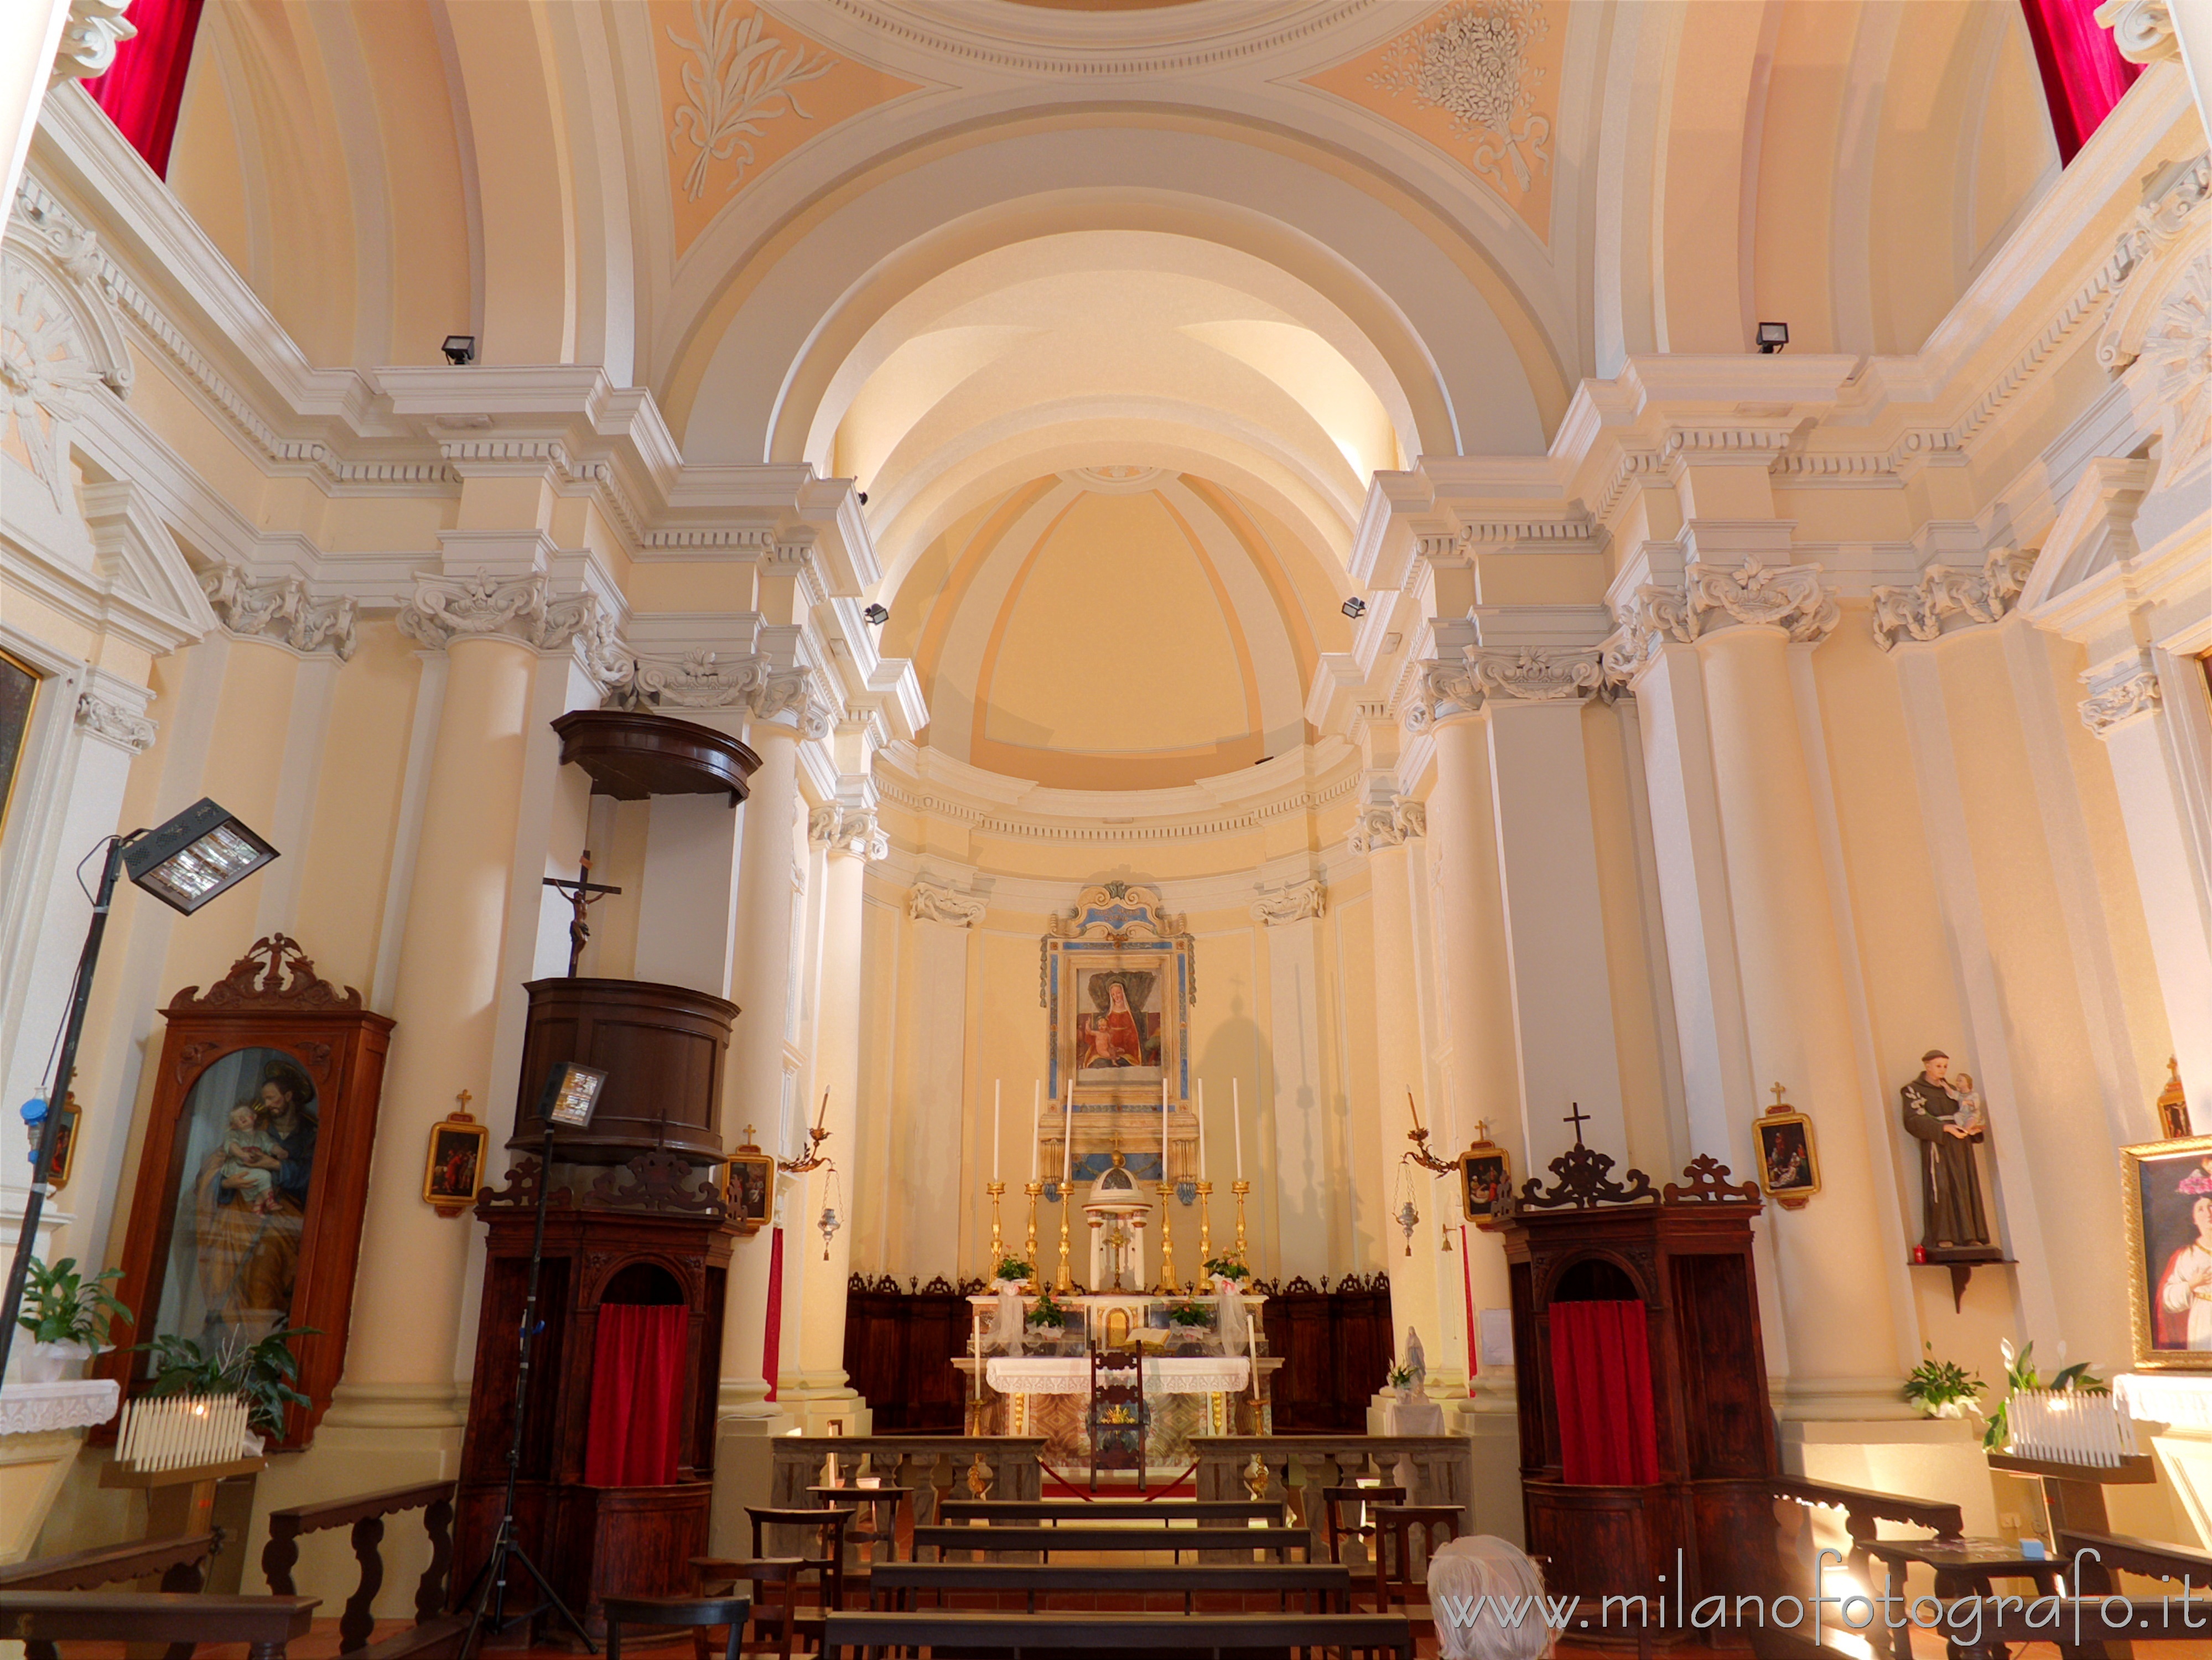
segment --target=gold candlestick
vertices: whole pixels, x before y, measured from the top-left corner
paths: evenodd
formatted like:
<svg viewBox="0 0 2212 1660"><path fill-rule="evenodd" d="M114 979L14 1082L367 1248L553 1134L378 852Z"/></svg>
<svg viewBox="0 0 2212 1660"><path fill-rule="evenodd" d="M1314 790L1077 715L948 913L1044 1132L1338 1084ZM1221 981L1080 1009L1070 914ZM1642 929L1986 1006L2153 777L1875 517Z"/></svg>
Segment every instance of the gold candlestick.
<svg viewBox="0 0 2212 1660"><path fill-rule="evenodd" d="M994 1278L998 1266L1004 1257L1000 1219L1000 1200L1006 1190L1006 1183L995 1180L987 1183L987 1192L990 1196L992 1210L991 1265Z"/></svg>
<svg viewBox="0 0 2212 1660"><path fill-rule="evenodd" d="M1210 1237L1210 1198L1213 1185L1207 1180L1200 1180L1194 1184L1198 1196L1200 1230L1200 1249L1202 1271L1206 1263L1213 1260Z"/></svg>
<svg viewBox="0 0 2212 1660"><path fill-rule="evenodd" d="M1246 1252L1246 1231L1245 1199L1250 1189L1250 1183L1241 1179L1232 1182L1231 1189L1236 1200L1236 1256L1237 1261L1249 1264Z"/></svg>
<svg viewBox="0 0 2212 1660"><path fill-rule="evenodd" d="M1055 1292L1064 1293L1073 1291L1070 1225L1073 1195L1072 1183L1063 1182L1060 1203L1061 1208L1058 1264L1054 1284Z"/></svg>
<svg viewBox="0 0 2212 1660"><path fill-rule="evenodd" d="M1178 1288L1174 1263L1171 1231L1170 1225L1170 1207L1173 1193L1172 1186L1164 1180L1158 1187L1160 1201L1160 1277L1159 1295L1174 1295Z"/></svg>
<svg viewBox="0 0 2212 1660"><path fill-rule="evenodd" d="M1038 1228L1037 1206L1042 1189L1042 1183L1034 1180L1026 1183L1024 1189L1028 1201L1024 1258L1030 1265L1032 1284L1041 1283L1042 1277L1037 1269Z"/></svg>

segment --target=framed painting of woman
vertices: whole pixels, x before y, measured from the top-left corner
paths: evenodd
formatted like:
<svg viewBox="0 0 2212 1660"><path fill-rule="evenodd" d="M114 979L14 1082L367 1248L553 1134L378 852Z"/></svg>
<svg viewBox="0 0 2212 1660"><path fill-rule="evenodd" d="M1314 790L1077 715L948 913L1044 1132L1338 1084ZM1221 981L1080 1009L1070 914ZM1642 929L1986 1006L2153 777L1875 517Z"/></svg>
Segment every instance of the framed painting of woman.
<svg viewBox="0 0 2212 1660"><path fill-rule="evenodd" d="M279 1327L313 1329L293 1343L309 1407L293 1408L278 1445L305 1444L342 1371L379 1093L391 1021L364 1008L359 993L330 987L293 940L278 934L260 941L205 994L190 987L172 1000L124 1253L121 1298L137 1312L134 1324L116 1323L116 1351L102 1358L100 1371L134 1391L148 1374L149 1358L130 1349L160 1335L191 1340L210 1352L252 1343Z"/></svg>
<svg viewBox="0 0 2212 1660"><path fill-rule="evenodd" d="M2140 1369L2212 1371L2212 1137L2197 1136L2121 1147L2135 1365Z"/></svg>

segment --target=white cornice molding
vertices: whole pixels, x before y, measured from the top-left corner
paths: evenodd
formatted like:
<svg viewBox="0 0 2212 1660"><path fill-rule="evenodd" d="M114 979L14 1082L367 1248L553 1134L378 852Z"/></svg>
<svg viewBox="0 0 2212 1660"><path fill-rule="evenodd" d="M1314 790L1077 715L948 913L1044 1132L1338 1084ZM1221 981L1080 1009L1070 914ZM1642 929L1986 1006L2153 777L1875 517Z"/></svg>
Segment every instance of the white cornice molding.
<svg viewBox="0 0 2212 1660"><path fill-rule="evenodd" d="M1157 8L1128 13L1085 12L1079 18L1041 15L983 13L965 5L930 4L925 0L822 0L876 40L1005 75L1080 82L1193 75L1267 56L1315 39L1378 7L1376 0L1206 0L1168 12Z"/></svg>

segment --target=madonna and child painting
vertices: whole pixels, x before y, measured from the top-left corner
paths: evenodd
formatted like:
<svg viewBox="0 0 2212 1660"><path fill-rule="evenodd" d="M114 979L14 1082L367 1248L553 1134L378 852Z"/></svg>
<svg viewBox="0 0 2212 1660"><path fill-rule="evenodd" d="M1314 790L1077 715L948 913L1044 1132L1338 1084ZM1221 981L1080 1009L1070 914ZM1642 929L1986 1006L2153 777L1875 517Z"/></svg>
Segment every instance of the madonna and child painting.
<svg viewBox="0 0 2212 1660"><path fill-rule="evenodd" d="M1162 1063L1162 1016L1155 1000L1159 975L1152 970L1103 969L1078 970L1077 1064L1079 1073L1148 1069L1156 1074Z"/></svg>

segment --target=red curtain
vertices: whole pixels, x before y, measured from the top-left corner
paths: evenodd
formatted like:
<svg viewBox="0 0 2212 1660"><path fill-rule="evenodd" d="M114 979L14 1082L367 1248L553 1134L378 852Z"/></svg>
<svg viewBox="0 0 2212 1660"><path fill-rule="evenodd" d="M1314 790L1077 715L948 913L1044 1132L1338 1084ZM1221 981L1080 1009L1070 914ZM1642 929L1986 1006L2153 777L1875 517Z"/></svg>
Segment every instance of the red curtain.
<svg viewBox="0 0 2212 1660"><path fill-rule="evenodd" d="M2045 88L2062 163L2069 163L2143 69L2121 58L2110 31L2095 23L2094 15L2100 0L2021 0Z"/></svg>
<svg viewBox="0 0 2212 1660"><path fill-rule="evenodd" d="M1649 1485L1659 1480L1645 1307L1641 1301L1553 1302L1549 1310L1553 1389L1561 1435L1563 1481L1584 1485Z"/></svg>
<svg viewBox="0 0 2212 1660"><path fill-rule="evenodd" d="M204 0L133 0L126 19L138 31L134 38L121 42L107 73L84 83L88 93L99 103L149 165L165 179Z"/></svg>
<svg viewBox="0 0 2212 1660"><path fill-rule="evenodd" d="M688 1310L680 1304L607 1304L599 1308L584 1476L586 1485L603 1487L672 1485L678 1477L680 1408L688 1329Z"/></svg>
<svg viewBox="0 0 2212 1660"><path fill-rule="evenodd" d="M772 1402L777 1399L776 1382L780 1364L780 1346L783 1276L783 1231L779 1225L772 1230L771 1249L763 1355L763 1376L767 1384L766 1399Z"/></svg>

